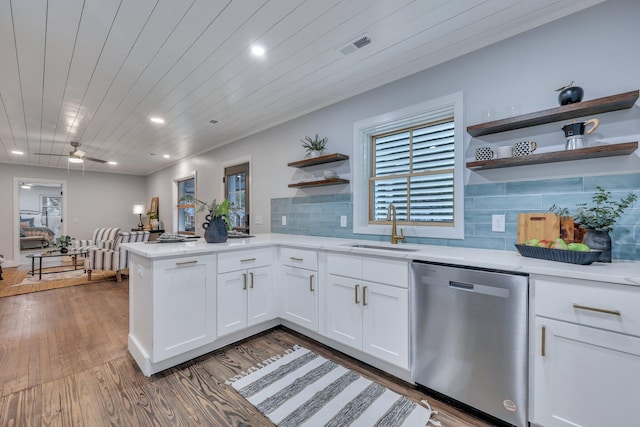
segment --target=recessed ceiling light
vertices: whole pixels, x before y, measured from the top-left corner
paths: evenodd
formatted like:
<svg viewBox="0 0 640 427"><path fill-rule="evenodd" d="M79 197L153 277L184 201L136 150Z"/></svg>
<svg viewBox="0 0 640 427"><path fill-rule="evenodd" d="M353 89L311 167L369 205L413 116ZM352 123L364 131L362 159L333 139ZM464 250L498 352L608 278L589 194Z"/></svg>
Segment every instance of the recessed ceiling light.
<svg viewBox="0 0 640 427"><path fill-rule="evenodd" d="M159 117L150 117L150 121L154 123L161 124L165 123L165 120Z"/></svg>
<svg viewBox="0 0 640 427"><path fill-rule="evenodd" d="M170 159L170 155L166 154L164 155L163 156L163 157L168 159L169 157Z"/></svg>
<svg viewBox="0 0 640 427"><path fill-rule="evenodd" d="M19 155L23 155L24 153L24 152L16 150L12 150L11 153L14 154Z"/></svg>
<svg viewBox="0 0 640 427"><path fill-rule="evenodd" d="M111 165L117 165L118 163L114 161L108 161L108 164Z"/></svg>
<svg viewBox="0 0 640 427"><path fill-rule="evenodd" d="M263 47L258 45L255 45L251 47L251 52L256 56L262 56L265 54L265 50Z"/></svg>

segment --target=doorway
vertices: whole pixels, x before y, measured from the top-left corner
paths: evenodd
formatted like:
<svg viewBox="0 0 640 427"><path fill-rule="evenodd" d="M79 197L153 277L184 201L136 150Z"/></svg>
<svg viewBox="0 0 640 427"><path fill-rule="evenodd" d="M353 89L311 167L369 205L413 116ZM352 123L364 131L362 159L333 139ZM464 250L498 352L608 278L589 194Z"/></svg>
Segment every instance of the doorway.
<svg viewBox="0 0 640 427"><path fill-rule="evenodd" d="M53 241L66 233L66 226L64 222L66 206L65 181L51 180L35 178L14 177L14 184L14 254L13 258L14 262L21 263L22 255L32 252L52 249Z"/></svg>
<svg viewBox="0 0 640 427"><path fill-rule="evenodd" d="M234 166L226 167L224 171L225 196L235 209L232 215L230 215L230 220L233 230L249 235L250 229L249 214L250 210L249 177L250 167L249 163L244 163Z"/></svg>

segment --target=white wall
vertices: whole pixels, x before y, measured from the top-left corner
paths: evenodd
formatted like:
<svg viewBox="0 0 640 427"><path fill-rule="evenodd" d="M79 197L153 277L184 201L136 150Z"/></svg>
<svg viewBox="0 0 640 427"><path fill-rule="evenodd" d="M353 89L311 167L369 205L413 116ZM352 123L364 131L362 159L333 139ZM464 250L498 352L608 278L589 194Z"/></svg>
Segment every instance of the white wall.
<svg viewBox="0 0 640 427"><path fill-rule="evenodd" d="M351 192L350 186L325 187L302 190L288 189L297 171L286 164L304 157L300 141L304 136L318 134L329 138L328 151L352 155L353 123L358 120L463 90L465 106L464 126L480 123L482 111L491 108L504 117L506 108L518 104L522 114L557 107L557 88L573 81L585 90L585 100L611 95L640 88L640 57L637 53L637 42L640 38L640 2L632 0L611 0L607 2L430 69L357 96L260 133L192 158L150 176L148 186L152 196L160 196L160 209L165 215L173 210L173 179L197 171L197 197L206 200L223 196L222 165L250 155L252 168L252 232L266 232L270 230L270 198L300 195L316 195L340 192ZM630 156L588 160L474 172L466 171L465 183L499 182L580 175L634 172L640 171L640 158L637 152ZM466 156L470 161L476 148L481 145L505 145L528 139L537 140L540 152L564 149L563 122L472 140L468 134L465 138ZM629 110L598 115L602 122L597 132L591 135L591 141L617 142L638 141L640 137L640 109L637 105ZM337 170L342 177L351 178L349 163L345 161ZM256 226L254 222L256 215L263 216L262 225ZM170 229L172 221L165 217L165 228Z"/></svg>
<svg viewBox="0 0 640 427"><path fill-rule="evenodd" d="M147 196L146 178L140 176L85 172L74 170L69 172L65 169L23 166L10 164L0 164L0 219L0 252L10 262L20 254L13 255L13 250L16 245L14 234L18 227L17 218L14 223L14 213L16 209L13 204L14 177L30 178L34 181L43 180L53 180L66 181L67 203L65 219L66 234L76 238L90 239L95 228L105 226L120 227L125 230L137 226L139 218L131 213L133 205L139 203L148 206L150 201Z"/></svg>

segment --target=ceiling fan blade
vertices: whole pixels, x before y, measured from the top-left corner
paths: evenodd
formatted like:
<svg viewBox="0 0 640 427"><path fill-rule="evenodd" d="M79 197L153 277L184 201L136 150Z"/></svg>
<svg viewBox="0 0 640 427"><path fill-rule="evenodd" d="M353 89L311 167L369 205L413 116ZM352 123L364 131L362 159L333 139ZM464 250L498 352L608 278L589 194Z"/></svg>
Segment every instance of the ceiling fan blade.
<svg viewBox="0 0 640 427"><path fill-rule="evenodd" d="M35 155L51 156L64 157L68 157L68 155L66 154L59 154L41 153L32 153Z"/></svg>
<svg viewBox="0 0 640 427"><path fill-rule="evenodd" d="M89 157L85 157L87 156L81 158L84 160L86 160L101 163L107 163L107 161L105 160Z"/></svg>

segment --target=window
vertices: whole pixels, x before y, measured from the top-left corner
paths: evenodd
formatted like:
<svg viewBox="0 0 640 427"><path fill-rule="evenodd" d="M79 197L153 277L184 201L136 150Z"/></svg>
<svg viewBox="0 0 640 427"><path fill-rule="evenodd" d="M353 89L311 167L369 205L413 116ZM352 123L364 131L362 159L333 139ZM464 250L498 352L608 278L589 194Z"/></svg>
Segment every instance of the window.
<svg viewBox="0 0 640 427"><path fill-rule="evenodd" d="M390 223L387 219L387 213L390 202L396 206L398 224L403 227L405 235L418 237L463 238L464 234L463 218L462 115L462 96L460 93L354 123L354 187L354 233L371 234L390 234Z"/></svg>
<svg viewBox="0 0 640 427"><path fill-rule="evenodd" d="M248 184L249 170L249 162L243 164L227 167L224 169L225 196L234 207L234 211L229 217L230 222L234 230L249 234L249 188Z"/></svg>
<svg viewBox="0 0 640 427"><path fill-rule="evenodd" d="M178 228L177 226L178 233L191 234L195 234L195 204L181 204L180 200L186 195L190 195L195 197L195 177L189 177L187 178L176 180L177 186L177 208Z"/></svg>

